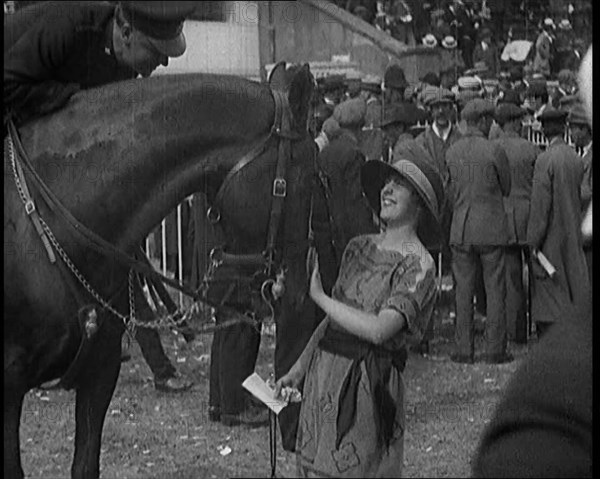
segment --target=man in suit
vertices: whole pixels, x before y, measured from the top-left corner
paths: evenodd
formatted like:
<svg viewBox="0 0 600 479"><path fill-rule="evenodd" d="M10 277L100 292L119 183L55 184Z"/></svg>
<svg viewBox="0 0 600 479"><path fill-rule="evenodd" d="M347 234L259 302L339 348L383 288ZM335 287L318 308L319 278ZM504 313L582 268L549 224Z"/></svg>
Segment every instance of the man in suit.
<svg viewBox="0 0 600 479"><path fill-rule="evenodd" d="M511 188L509 196L504 199L509 239L505 252L506 278L506 310L507 336L509 340L522 344L527 342L526 297L522 277L523 272L522 261L522 255L525 250L528 219L535 161L540 153L540 149L532 143L520 137L521 119L527 112L512 103L502 103L496 109L495 117L502 130L499 137L493 142L503 148L509 162L511 177Z"/></svg>
<svg viewBox="0 0 600 479"><path fill-rule="evenodd" d="M553 60L553 45L554 39L551 34L554 28L554 23L550 18L546 18L542 26L542 30L537 39L535 45L535 55L533 65L533 71L536 73L541 73L547 78L549 78L551 73L551 64Z"/></svg>
<svg viewBox="0 0 600 479"><path fill-rule="evenodd" d="M444 203L441 207L442 247L439 253L442 257L442 269L445 273L450 270L451 252L449 245L450 225L452 213L447 191L449 180L449 174L446 159L446 153L449 147L461 138L461 134L453 120L455 114L454 95L450 90L442 87L426 86L421 93L422 102L428 108L432 122L424 131L417 136L416 141L429 155L429 159L438 171L442 179L444 187ZM421 349L424 353L428 351L428 343L433 337L433 322L431 322L429 329L424 333Z"/></svg>
<svg viewBox="0 0 600 479"><path fill-rule="evenodd" d="M589 283L581 233L581 223L582 217L580 192L584 171L583 159L563 140L566 116L566 112L549 108L539 117L544 132L549 141L549 146L538 158L535 165L529 222L527 232L527 242L534 252L540 251L557 271L551 276L534 257L532 264L532 316L540 336L556 321L568 321L569 317L559 313L568 305L574 310L586 299Z"/></svg>
<svg viewBox="0 0 600 479"><path fill-rule="evenodd" d="M475 354L474 347L473 306L476 272L478 264L482 266L487 302L485 334L486 346L483 359L489 363L503 363L513 359L507 354L505 301L506 293L505 270L505 247L508 241L508 231L503 200L509 194L511 185L509 162L503 150L487 139L495 111L492 103L482 99L474 99L466 105L461 114L468 127L465 135L448 149L446 159L450 174L449 195L451 199L453 212L450 235L450 243L452 250L452 267L456 284L456 352L450 357L454 362L473 363Z"/></svg>
<svg viewBox="0 0 600 479"><path fill-rule="evenodd" d="M592 200L592 181L593 177L592 170L592 131L587 119L583 105L578 102L569 114L568 120L573 141L576 147L583 149L583 153L584 173L581 188L582 212L586 212ZM592 287L593 272L592 265L592 242L584 243L584 250L589 274L590 288Z"/></svg>
<svg viewBox="0 0 600 479"><path fill-rule="evenodd" d="M492 33L490 29L485 26L481 31L479 36L480 40L475 47L473 54L473 63L483 62L487 66L488 72L491 76L495 78L499 70L499 52L492 40Z"/></svg>

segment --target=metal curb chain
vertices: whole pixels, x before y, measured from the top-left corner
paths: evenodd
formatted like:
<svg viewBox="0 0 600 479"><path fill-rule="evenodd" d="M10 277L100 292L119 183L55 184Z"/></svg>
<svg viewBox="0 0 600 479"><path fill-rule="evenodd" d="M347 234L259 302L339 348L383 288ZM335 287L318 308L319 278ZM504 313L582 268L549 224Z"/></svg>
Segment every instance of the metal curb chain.
<svg viewBox="0 0 600 479"><path fill-rule="evenodd" d="M12 170L14 175L15 183L20 197L24 205L27 205L28 200L21 183L17 172L16 157L13 141L11 136L7 134L6 141L8 148L8 152L11 163Z"/></svg>
<svg viewBox="0 0 600 479"><path fill-rule="evenodd" d="M135 303L133 291L133 270L129 270L128 281L129 305L130 313L127 317L114 308L94 289L80 272L56 239L51 229L40 215L39 221L50 242L54 247L65 264L84 288L97 302L120 319L123 323L127 332L132 340L136 326L148 329L161 329L178 328L194 315L194 304L188 311L183 311L179 308L172 314L163 315L152 321L147 322L136 319L135 314ZM6 136L6 142L17 191L25 207L29 202L17 171L16 156L13 141L10 135ZM221 325L215 326L214 330L222 329L241 322L256 322L251 316L242 315L244 319L226 321ZM219 265L214 263L210 265L212 271ZM181 314L179 319L173 318Z"/></svg>

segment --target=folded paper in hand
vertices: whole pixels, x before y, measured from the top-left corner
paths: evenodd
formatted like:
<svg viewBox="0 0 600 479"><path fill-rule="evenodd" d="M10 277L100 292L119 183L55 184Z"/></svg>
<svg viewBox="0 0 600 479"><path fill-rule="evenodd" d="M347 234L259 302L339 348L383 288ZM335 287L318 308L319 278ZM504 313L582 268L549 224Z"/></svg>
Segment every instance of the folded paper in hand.
<svg viewBox="0 0 600 479"><path fill-rule="evenodd" d="M535 251L534 249L534 255L540 264L544 269L550 278L551 278L556 274L556 270L554 267L547 258L540 250L536 249Z"/></svg>
<svg viewBox="0 0 600 479"><path fill-rule="evenodd" d="M265 382L256 372L246 378L242 384L242 386L278 415L280 411L287 406L287 402L280 400L276 398L274 390L268 386Z"/></svg>

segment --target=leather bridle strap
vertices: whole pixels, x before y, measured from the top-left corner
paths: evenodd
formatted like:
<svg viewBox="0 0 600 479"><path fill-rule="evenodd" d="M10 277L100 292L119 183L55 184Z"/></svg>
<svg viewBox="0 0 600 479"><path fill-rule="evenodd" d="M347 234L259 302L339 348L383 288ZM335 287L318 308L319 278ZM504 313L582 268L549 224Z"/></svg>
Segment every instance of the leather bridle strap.
<svg viewBox="0 0 600 479"><path fill-rule="evenodd" d="M283 206L287 193L286 172L288 159L291 155L291 141L302 137L291 131L291 115L286 93L272 89L275 105L275 114L273 126L270 134L266 140L253 149L246 155L229 171L217 193L214 202L208 213L209 220L212 216L212 207L219 208L226 192L233 178L264 151L269 140L274 136L278 138L278 154L275 178L273 184L271 210L265 251L260 255L266 264L266 271L269 276L272 272L275 252L275 245L283 211ZM220 252L221 259L228 264L241 263L255 263L259 256L258 254L250 255L236 255ZM220 213L217 213L217 219L210 222L217 223L220 219Z"/></svg>
<svg viewBox="0 0 600 479"><path fill-rule="evenodd" d="M267 238L265 253L267 264L267 274L271 275L273 266L275 251L275 245L283 211L283 208L287 191L286 172L288 159L291 155L291 140L289 135L291 127L290 111L286 94L279 91L273 91L276 107L276 111L280 111L281 115L275 118L281 121L275 132L279 135L278 156L275 178L273 182L271 210Z"/></svg>

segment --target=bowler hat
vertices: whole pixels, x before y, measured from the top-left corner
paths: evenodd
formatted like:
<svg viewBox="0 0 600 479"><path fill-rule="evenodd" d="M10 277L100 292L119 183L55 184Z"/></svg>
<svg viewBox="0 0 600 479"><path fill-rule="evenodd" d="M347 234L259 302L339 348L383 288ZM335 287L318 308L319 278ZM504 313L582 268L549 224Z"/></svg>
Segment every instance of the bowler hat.
<svg viewBox="0 0 600 479"><path fill-rule="evenodd" d="M477 98L469 101L465 106L461 113L462 120L471 121L477 121L481 117L485 115L494 116L495 110L493 103L487 100L479 98Z"/></svg>
<svg viewBox="0 0 600 479"><path fill-rule="evenodd" d="M513 89L501 91L498 96L498 104L507 103L511 103L518 106L522 104L521 98L519 92Z"/></svg>
<svg viewBox="0 0 600 479"><path fill-rule="evenodd" d="M119 2L123 16L135 29L143 33L158 51L169 57L179 57L185 52L186 46L185 37L183 33L183 22L195 11L198 2L190 1L123 1Z"/></svg>
<svg viewBox="0 0 600 479"><path fill-rule="evenodd" d="M412 125L427 118L427 112L420 109L412 103L401 103L399 104L393 105L385 110L383 121L381 125L382 128L395 123L401 123L407 125Z"/></svg>
<svg viewBox="0 0 600 479"><path fill-rule="evenodd" d="M553 108L554 107L549 107L544 110L542 114L537 117L538 120L543 123L548 122L564 122L568 114L566 111Z"/></svg>
<svg viewBox="0 0 600 479"><path fill-rule="evenodd" d="M439 247L441 242L440 225L440 213L444 198L443 185L440 175L432 165L426 151L414 139L403 142L394 149L391 164L378 160L367 161L361 168L361 183L363 191L372 209L379 215L381 209L380 194L381 190L391 175L398 174L407 180L419 196L426 209L426 215L421 218L417 230L417 234L425 246L429 248Z"/></svg>
<svg viewBox="0 0 600 479"><path fill-rule="evenodd" d="M345 89L345 82L344 84L345 76L338 74L333 74L335 75L330 75L322 78L317 81L320 85L321 91L325 92L329 92L342 89Z"/></svg>
<svg viewBox="0 0 600 479"><path fill-rule="evenodd" d="M441 83L439 78L436 74L432 72L428 72L421 80L423 83L434 86L439 87Z"/></svg>
<svg viewBox="0 0 600 479"><path fill-rule="evenodd" d="M548 94L547 89L546 83L544 80L543 82L539 81L535 81L530 83L526 91L526 97L539 97Z"/></svg>
<svg viewBox="0 0 600 479"><path fill-rule="evenodd" d="M385 88L392 88L403 89L408 86L403 69L397 64L393 64L388 67L385 72L384 77L384 84Z"/></svg>
<svg viewBox="0 0 600 479"><path fill-rule="evenodd" d="M518 107L517 105L510 103L502 103L496 107L495 114L495 118L498 123L502 126L509 121L520 118L526 115L526 110Z"/></svg>

